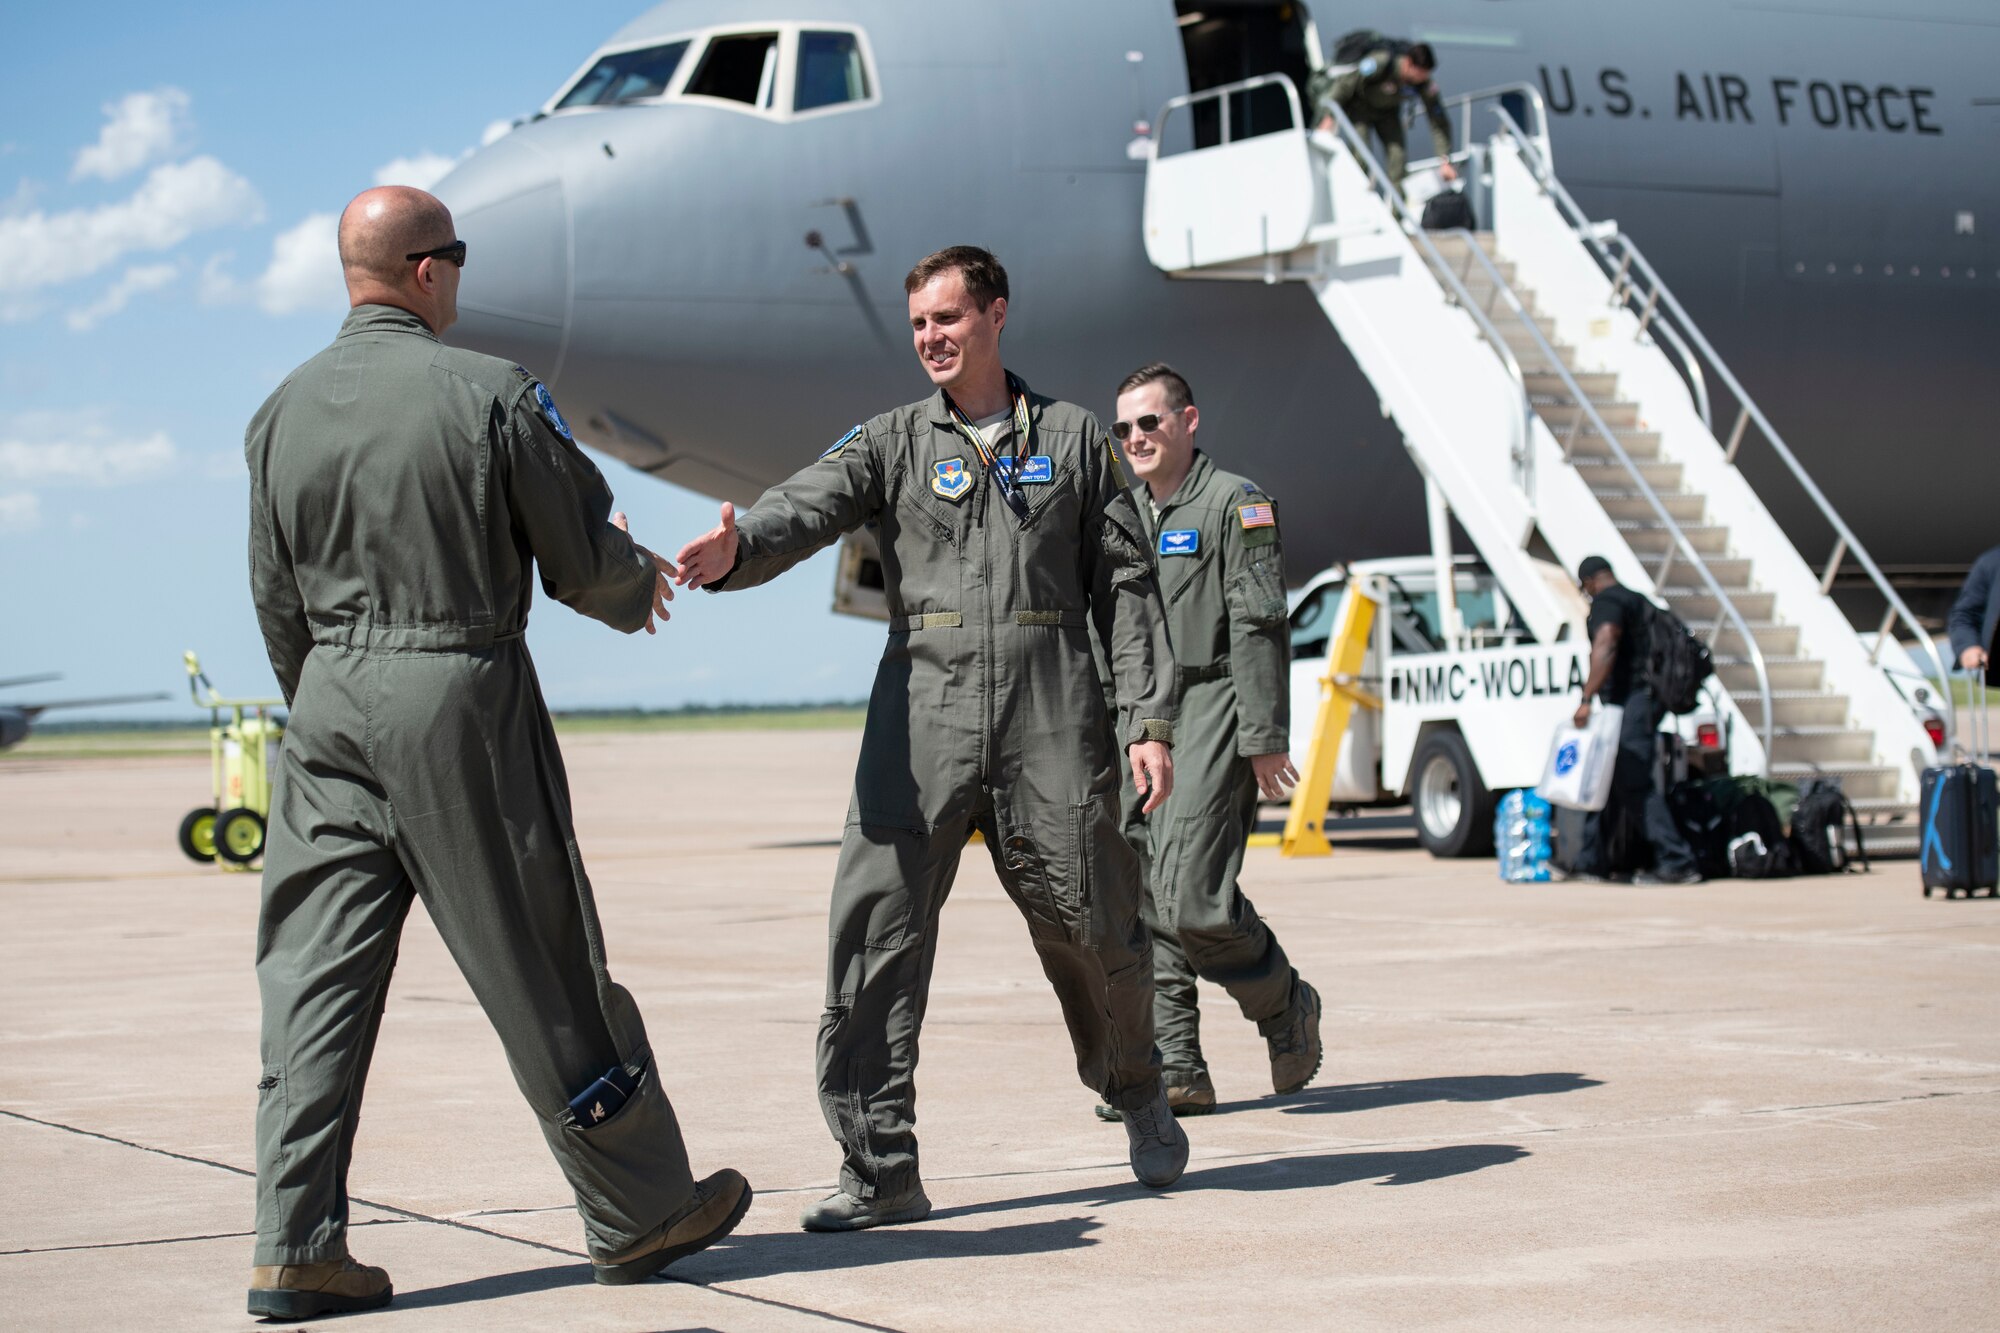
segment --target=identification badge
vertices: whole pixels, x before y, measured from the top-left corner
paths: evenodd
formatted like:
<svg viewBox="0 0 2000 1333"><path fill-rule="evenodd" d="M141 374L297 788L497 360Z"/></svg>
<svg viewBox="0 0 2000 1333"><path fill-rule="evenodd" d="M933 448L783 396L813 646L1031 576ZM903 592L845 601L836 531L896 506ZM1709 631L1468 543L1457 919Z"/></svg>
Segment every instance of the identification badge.
<svg viewBox="0 0 2000 1333"><path fill-rule="evenodd" d="M551 395L543 384L536 382L533 393L538 406L553 429L566 440L573 440L570 428L556 406Z"/></svg>
<svg viewBox="0 0 2000 1333"><path fill-rule="evenodd" d="M1199 530L1181 530L1163 531L1159 537L1157 549L1159 555L1193 555L1198 553L1200 535Z"/></svg>
<svg viewBox="0 0 2000 1333"><path fill-rule="evenodd" d="M1053 478L1052 457L1044 455L1035 455L1013 460L1013 480L1020 484L1049 483Z"/></svg>
<svg viewBox="0 0 2000 1333"><path fill-rule="evenodd" d="M935 463L931 487L936 494L955 503L963 499L971 489L973 477L966 469L962 459L953 458Z"/></svg>

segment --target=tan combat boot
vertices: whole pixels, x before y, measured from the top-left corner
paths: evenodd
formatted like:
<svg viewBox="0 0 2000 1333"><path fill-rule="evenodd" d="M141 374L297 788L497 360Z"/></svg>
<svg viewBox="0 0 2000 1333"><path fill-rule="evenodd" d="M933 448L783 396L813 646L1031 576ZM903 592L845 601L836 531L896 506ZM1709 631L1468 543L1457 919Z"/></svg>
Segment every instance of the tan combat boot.
<svg viewBox="0 0 2000 1333"><path fill-rule="evenodd" d="M359 1264L350 1257L307 1264L254 1266L248 1296L248 1313L280 1320L300 1320L324 1314L371 1310L390 1304L394 1290L386 1270Z"/></svg>
<svg viewBox="0 0 2000 1333"><path fill-rule="evenodd" d="M694 1200L677 1216L669 1219L630 1251L592 1265L595 1282L606 1285L633 1284L647 1279L671 1263L703 1249L727 1236L741 1221L752 1201L753 1191L739 1171L725 1168L696 1183Z"/></svg>

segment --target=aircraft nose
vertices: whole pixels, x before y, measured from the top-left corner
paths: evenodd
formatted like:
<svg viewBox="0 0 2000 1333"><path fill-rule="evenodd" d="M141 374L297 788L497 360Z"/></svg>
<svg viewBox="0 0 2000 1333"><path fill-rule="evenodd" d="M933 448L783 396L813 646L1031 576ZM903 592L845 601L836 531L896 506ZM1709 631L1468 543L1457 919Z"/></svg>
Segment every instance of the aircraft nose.
<svg viewBox="0 0 2000 1333"><path fill-rule="evenodd" d="M555 160L517 131L478 151L438 183L434 192L452 210L458 236L467 242L468 257L459 292L459 320L448 332L446 341L518 362L551 383L558 375L567 332L571 277L568 211L560 172Z"/></svg>

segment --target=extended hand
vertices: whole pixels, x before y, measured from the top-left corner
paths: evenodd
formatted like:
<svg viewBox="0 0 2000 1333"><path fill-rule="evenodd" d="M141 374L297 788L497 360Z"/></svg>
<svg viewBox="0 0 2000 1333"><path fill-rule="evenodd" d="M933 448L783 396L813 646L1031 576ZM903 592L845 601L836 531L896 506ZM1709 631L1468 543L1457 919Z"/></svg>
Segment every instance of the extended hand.
<svg viewBox="0 0 2000 1333"><path fill-rule="evenodd" d="M1260 794L1266 801L1279 801L1285 799L1291 788L1297 784L1299 775L1288 753L1282 752L1253 756L1250 760Z"/></svg>
<svg viewBox="0 0 2000 1333"><path fill-rule="evenodd" d="M735 566L738 552L738 540L733 503L723 502L720 508L720 522L718 526L684 546L676 556L680 566L678 581L682 586L698 589L726 577Z"/></svg>
<svg viewBox="0 0 2000 1333"><path fill-rule="evenodd" d="M675 596L671 581L679 572L672 562L654 553L634 541L635 548L655 566L655 584L645 629L648 634L656 634L655 618L662 622L671 619L667 605ZM623 512L615 512L611 518L611 524L629 536L628 520Z"/></svg>
<svg viewBox="0 0 2000 1333"><path fill-rule="evenodd" d="M1591 712L1591 704L1587 699L1579 704L1573 716L1573 724L1580 729L1587 726Z"/></svg>
<svg viewBox="0 0 2000 1333"><path fill-rule="evenodd" d="M1967 646L1960 656L1959 664L1962 669L1973 670L1985 667L1988 662L1988 655L1985 649L1977 645Z"/></svg>
<svg viewBox="0 0 2000 1333"><path fill-rule="evenodd" d="M1439 173L1442 180L1446 182L1456 181L1459 174L1456 168L1450 162L1446 161L1440 164Z"/></svg>
<svg viewBox="0 0 2000 1333"><path fill-rule="evenodd" d="M1144 741L1128 747L1136 793L1144 799L1141 814L1149 814L1166 800L1172 788L1173 778L1171 753L1167 745L1158 741Z"/></svg>

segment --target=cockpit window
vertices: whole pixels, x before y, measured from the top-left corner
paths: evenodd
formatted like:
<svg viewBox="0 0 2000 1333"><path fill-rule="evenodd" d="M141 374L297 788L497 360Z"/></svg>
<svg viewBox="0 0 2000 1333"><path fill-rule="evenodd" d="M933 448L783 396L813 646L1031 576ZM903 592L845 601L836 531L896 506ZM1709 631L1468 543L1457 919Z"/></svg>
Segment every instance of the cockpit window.
<svg viewBox="0 0 2000 1333"><path fill-rule="evenodd" d="M870 96L865 67L857 38L852 32L821 32L807 31L800 34L796 78L795 111L804 111L866 99Z"/></svg>
<svg viewBox="0 0 2000 1333"><path fill-rule="evenodd" d="M684 40L659 46L610 54L599 59L556 105L557 110L579 107L616 105L660 96L669 84L690 43Z"/></svg>
<svg viewBox="0 0 2000 1333"><path fill-rule="evenodd" d="M774 33L720 35L711 41L701 64L684 90L686 95L711 97L739 102L765 109L771 108L776 81L778 35Z"/></svg>

